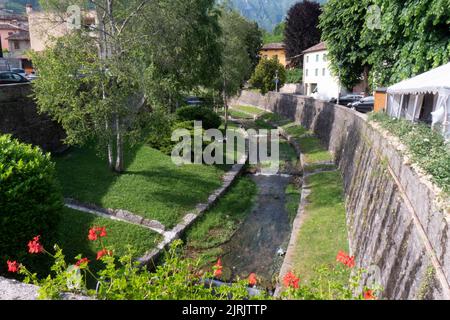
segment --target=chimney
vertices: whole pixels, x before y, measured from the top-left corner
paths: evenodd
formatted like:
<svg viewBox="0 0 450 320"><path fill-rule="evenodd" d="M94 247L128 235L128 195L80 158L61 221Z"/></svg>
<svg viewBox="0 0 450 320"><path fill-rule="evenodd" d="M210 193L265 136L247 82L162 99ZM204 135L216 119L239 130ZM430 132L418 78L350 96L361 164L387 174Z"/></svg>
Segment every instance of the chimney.
<svg viewBox="0 0 450 320"><path fill-rule="evenodd" d="M32 4L27 4L26 7L26 13L29 14L33 11L33 7Z"/></svg>

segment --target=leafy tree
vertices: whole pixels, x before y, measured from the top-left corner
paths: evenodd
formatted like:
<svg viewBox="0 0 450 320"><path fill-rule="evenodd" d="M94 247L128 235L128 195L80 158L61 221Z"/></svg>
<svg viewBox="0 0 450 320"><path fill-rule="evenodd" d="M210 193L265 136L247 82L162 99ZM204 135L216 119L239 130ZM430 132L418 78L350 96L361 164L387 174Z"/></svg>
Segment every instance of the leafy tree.
<svg viewBox="0 0 450 320"><path fill-rule="evenodd" d="M89 28L84 27L54 41L43 54L34 54L33 59L40 75L34 86L36 98L41 110L48 113L61 123L67 132L67 142L71 144L82 144L92 140L98 142L100 148L107 149L109 167L117 172L124 172L123 155L124 142L139 139L149 111L157 109L169 109L176 104L183 92L200 85L209 85L218 75L220 61L218 37L220 33L218 17L213 0L195 0L187 2L182 0L164 0L156 2L149 0L88 0L68 1L44 0L41 4L50 14L51 18L62 16L68 5L78 4L81 8L94 10L98 20L97 26Z"/></svg>
<svg viewBox="0 0 450 320"><path fill-rule="evenodd" d="M284 34L287 58L290 58L291 64L296 67L301 67L303 62L302 56L301 55L304 50L320 42L321 34L318 27L319 23L319 17L321 13L320 4L308 0L304 0L296 4L289 9L286 20L286 24Z"/></svg>
<svg viewBox="0 0 450 320"><path fill-rule="evenodd" d="M331 0L324 6L324 10L320 18L320 25L322 32L322 40L326 40L332 70L335 75L340 75L341 82L345 87L350 88L361 82L361 76L368 67L368 48L362 43L361 36L361 30L364 26L366 17L367 9L370 0L363 0L360 2L355 2L351 0L345 0L339 1Z"/></svg>
<svg viewBox="0 0 450 320"><path fill-rule="evenodd" d="M320 18L320 25L323 34L322 38L326 41L333 70L337 75L340 68L341 82L349 88L363 79L377 85L387 86L402 80L429 70L450 61L450 41L448 25L450 17L449 0L421 0L417 1L385 0L363 0L357 3L350 0L330 0L324 7L324 11ZM373 12L367 9L372 5L380 7L379 25L368 24L373 18Z"/></svg>
<svg viewBox="0 0 450 320"><path fill-rule="evenodd" d="M275 81L277 74L279 79L278 88L281 88L286 82L287 77L286 70L283 65L279 63L275 57L271 59L262 59L255 71L250 81L251 85L256 88L260 89L261 93L265 94L270 91L274 91L276 88L276 83Z"/></svg>
<svg viewBox="0 0 450 320"><path fill-rule="evenodd" d="M249 22L233 9L222 8L219 21L222 31L221 42L222 50L220 55L221 59L220 76L215 83L215 88L221 93L225 112L225 130L227 129L228 115L228 101L229 97L236 95L241 89L250 76L252 71L252 59L248 52L254 52L254 48L248 46L254 45L257 41L248 41L248 35L253 28L248 28L252 23ZM259 46L262 44L259 41Z"/></svg>
<svg viewBox="0 0 450 320"><path fill-rule="evenodd" d="M285 22L282 22L276 26L272 32L269 32L265 31L264 34L263 40L264 44L275 43L284 42L284 40Z"/></svg>

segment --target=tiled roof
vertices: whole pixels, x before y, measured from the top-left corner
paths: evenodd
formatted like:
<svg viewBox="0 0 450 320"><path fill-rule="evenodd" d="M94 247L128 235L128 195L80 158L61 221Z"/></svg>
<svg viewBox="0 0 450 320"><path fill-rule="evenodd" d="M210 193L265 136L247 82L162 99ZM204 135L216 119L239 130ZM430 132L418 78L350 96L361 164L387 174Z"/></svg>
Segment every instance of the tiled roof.
<svg viewBox="0 0 450 320"><path fill-rule="evenodd" d="M22 30L20 31L15 33L8 37L6 38L9 40L30 40L30 36L28 31L24 31Z"/></svg>
<svg viewBox="0 0 450 320"><path fill-rule="evenodd" d="M320 51L323 51L327 49L326 46L326 42L321 42L303 51L303 53L308 53Z"/></svg>
<svg viewBox="0 0 450 320"><path fill-rule="evenodd" d="M9 23L0 23L0 29L7 30L24 30L24 28L22 28L16 25Z"/></svg>
<svg viewBox="0 0 450 320"><path fill-rule="evenodd" d="M262 48L262 50L271 50L284 49L285 47L284 43L271 43L264 45Z"/></svg>

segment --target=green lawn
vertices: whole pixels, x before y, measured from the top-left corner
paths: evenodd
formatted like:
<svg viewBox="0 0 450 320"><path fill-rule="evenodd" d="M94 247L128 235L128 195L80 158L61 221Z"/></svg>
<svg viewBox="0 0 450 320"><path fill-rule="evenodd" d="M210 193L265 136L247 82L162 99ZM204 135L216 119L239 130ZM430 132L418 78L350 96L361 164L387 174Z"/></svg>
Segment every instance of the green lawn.
<svg viewBox="0 0 450 320"><path fill-rule="evenodd" d="M229 114L232 118L239 119L254 119L254 116L252 115L238 110L231 109L229 110Z"/></svg>
<svg viewBox="0 0 450 320"><path fill-rule="evenodd" d="M311 193L308 199L308 204L306 208L305 219L304 223L299 233L295 251L294 268L297 274L303 279L308 280L313 274L314 267L325 265L332 265L335 261L336 256L340 249L348 252L348 247L345 204L342 179L339 172L325 172L308 177L307 182L311 187Z"/></svg>
<svg viewBox="0 0 450 320"><path fill-rule="evenodd" d="M313 164L319 162L325 162L333 160L332 156L322 145L319 139L315 137L307 137L309 136L297 139L300 145L301 150L305 157L306 165Z"/></svg>
<svg viewBox="0 0 450 320"><path fill-rule="evenodd" d="M229 241L232 236L242 222L252 209L254 200L257 194L257 186L249 177L242 177L232 187L224 197L220 199L216 206L206 213L190 228L186 234L186 240L187 246L191 252L195 251L208 261L209 257L213 260L220 256L220 250L219 246Z"/></svg>
<svg viewBox="0 0 450 320"><path fill-rule="evenodd" d="M288 135L299 137L301 136L309 133L309 131L303 127L302 126L291 123L282 127Z"/></svg>
<svg viewBox="0 0 450 320"><path fill-rule="evenodd" d="M146 228L122 222L100 217L94 215L65 208L62 215L61 221L57 230L57 243L62 248L68 263L76 262L75 257L80 254L92 261L95 268L100 264L95 262L96 258L96 253L102 248L98 242L93 242L88 240L88 232L91 227L97 226L106 227L107 233L107 237L103 238L105 246L114 250L114 255L121 256L127 253L130 245L136 257L142 256L148 251L155 247L161 239L160 235Z"/></svg>
<svg viewBox="0 0 450 320"><path fill-rule="evenodd" d="M232 110L239 111L249 114L258 116L266 113L266 111L256 107L250 106L240 105L242 106L233 106Z"/></svg>
<svg viewBox="0 0 450 320"><path fill-rule="evenodd" d="M63 188L64 195L83 202L95 204L107 208L124 209L148 218L158 220L167 227L173 227L186 213L195 208L196 204L206 201L211 193L220 187L224 169L215 166L195 165L186 165L178 167L172 162L170 157L145 145L126 152L126 172L120 175L114 174L108 169L106 161L97 156L94 150L89 148L75 149L66 155L55 158L58 176Z"/></svg>
<svg viewBox="0 0 450 320"><path fill-rule="evenodd" d="M286 195L286 203L285 207L288 214L291 225L294 221L297 215L300 202L301 193L300 189L294 184L292 183L287 186L285 193Z"/></svg>

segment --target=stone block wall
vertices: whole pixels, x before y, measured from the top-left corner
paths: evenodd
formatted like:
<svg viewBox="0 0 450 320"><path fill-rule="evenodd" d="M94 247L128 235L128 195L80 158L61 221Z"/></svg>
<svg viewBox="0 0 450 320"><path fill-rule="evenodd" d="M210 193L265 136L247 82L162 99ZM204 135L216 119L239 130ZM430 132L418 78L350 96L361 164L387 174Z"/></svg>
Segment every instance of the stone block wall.
<svg viewBox="0 0 450 320"><path fill-rule="evenodd" d="M422 174L419 169L415 168L403 154L401 144L383 130L368 122L366 116L344 107L302 96L274 93L263 96L255 92L246 91L231 103L257 106L287 117L313 131L333 154L343 176L346 202L350 246L359 266L380 271L379 280L384 288L383 298L392 299L450 299L450 230L449 199Z"/></svg>
<svg viewBox="0 0 450 320"><path fill-rule="evenodd" d="M32 93L31 84L15 84L13 85L4 85L0 86L0 134L11 134L23 142L38 145L46 151L56 152L65 148L62 141L65 137L64 130L55 122L45 115L38 114L37 107L34 101L30 96Z"/></svg>

